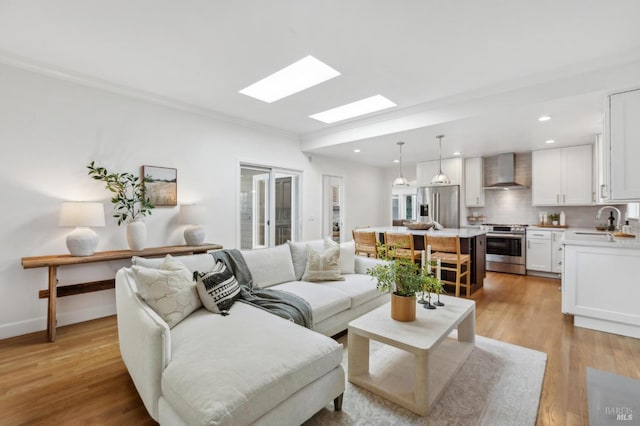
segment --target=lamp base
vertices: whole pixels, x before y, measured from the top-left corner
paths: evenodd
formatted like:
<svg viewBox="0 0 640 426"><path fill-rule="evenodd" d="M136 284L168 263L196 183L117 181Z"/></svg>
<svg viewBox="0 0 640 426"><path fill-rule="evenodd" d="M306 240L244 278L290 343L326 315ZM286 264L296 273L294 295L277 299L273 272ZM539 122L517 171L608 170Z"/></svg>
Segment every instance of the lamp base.
<svg viewBox="0 0 640 426"><path fill-rule="evenodd" d="M89 256L94 253L98 243L98 236L96 232L89 228L85 227L77 227L72 232L67 235L66 242L67 247L71 255L80 257Z"/></svg>
<svg viewBox="0 0 640 426"><path fill-rule="evenodd" d="M191 246L195 246L202 245L204 240L205 234L204 228L200 226L192 226L185 229L184 233L184 237L187 245Z"/></svg>

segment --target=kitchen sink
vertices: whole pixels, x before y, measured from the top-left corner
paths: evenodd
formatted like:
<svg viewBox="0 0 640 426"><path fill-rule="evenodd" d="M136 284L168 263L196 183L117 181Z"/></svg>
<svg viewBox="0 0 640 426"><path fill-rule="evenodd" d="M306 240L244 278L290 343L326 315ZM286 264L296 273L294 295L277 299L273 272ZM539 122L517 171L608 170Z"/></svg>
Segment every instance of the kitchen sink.
<svg viewBox="0 0 640 426"><path fill-rule="evenodd" d="M589 237L601 237L596 239L599 240L603 240L611 242L615 241L613 236L610 232L586 231L576 231L575 230L574 235Z"/></svg>

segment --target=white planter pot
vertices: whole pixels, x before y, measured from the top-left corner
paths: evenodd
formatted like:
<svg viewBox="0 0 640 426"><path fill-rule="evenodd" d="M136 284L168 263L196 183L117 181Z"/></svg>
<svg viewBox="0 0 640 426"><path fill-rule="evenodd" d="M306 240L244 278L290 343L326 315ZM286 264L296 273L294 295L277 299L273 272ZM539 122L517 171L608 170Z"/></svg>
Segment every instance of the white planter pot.
<svg viewBox="0 0 640 426"><path fill-rule="evenodd" d="M140 220L136 220L126 225L126 231L127 241L130 249L136 251L144 250L147 237L147 230L145 222Z"/></svg>

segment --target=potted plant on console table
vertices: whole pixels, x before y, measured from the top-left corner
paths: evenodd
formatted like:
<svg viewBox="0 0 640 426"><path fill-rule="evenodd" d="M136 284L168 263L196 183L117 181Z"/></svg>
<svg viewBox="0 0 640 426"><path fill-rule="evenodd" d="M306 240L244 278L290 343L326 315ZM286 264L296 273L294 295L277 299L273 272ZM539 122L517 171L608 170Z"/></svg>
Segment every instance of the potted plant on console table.
<svg viewBox="0 0 640 426"><path fill-rule="evenodd" d="M145 194L143 181L138 177L126 172L124 173L110 172L103 167L96 166L93 160L87 167L89 176L95 180L101 181L105 183L107 189L113 194L111 201L114 206L114 212L113 216L117 221L118 226L126 222L126 231L128 244L131 249L137 251L144 249L147 233L145 224L142 220L144 216L151 215L151 211L155 206Z"/></svg>
<svg viewBox="0 0 640 426"><path fill-rule="evenodd" d="M388 261L386 263L377 265L367 270L367 274L377 279L377 289L384 292L391 292L391 318L398 321L407 322L414 321L416 317L416 294L423 291L426 283L426 278L421 267L417 264L409 259L393 259L393 248L383 244L379 246L379 253L382 253L381 258Z"/></svg>

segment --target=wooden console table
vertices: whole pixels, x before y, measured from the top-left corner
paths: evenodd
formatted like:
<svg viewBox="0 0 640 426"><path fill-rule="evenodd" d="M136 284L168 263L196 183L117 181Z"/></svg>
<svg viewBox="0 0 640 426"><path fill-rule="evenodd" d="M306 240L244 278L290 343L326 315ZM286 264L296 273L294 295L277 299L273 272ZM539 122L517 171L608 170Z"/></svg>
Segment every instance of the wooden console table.
<svg viewBox="0 0 640 426"><path fill-rule="evenodd" d="M188 246L184 245L147 248L140 251L124 250L97 252L90 256L80 257L68 255L53 255L22 258L22 265L24 269L48 267L48 290L39 291L39 298L48 298L47 327L47 333L49 341L55 341L56 335L56 298L60 297L114 288L115 284L115 279L91 282L57 287L57 268L61 266L129 259L133 256L149 257L170 255L204 253L208 251L222 249L220 244L205 244L197 246Z"/></svg>

